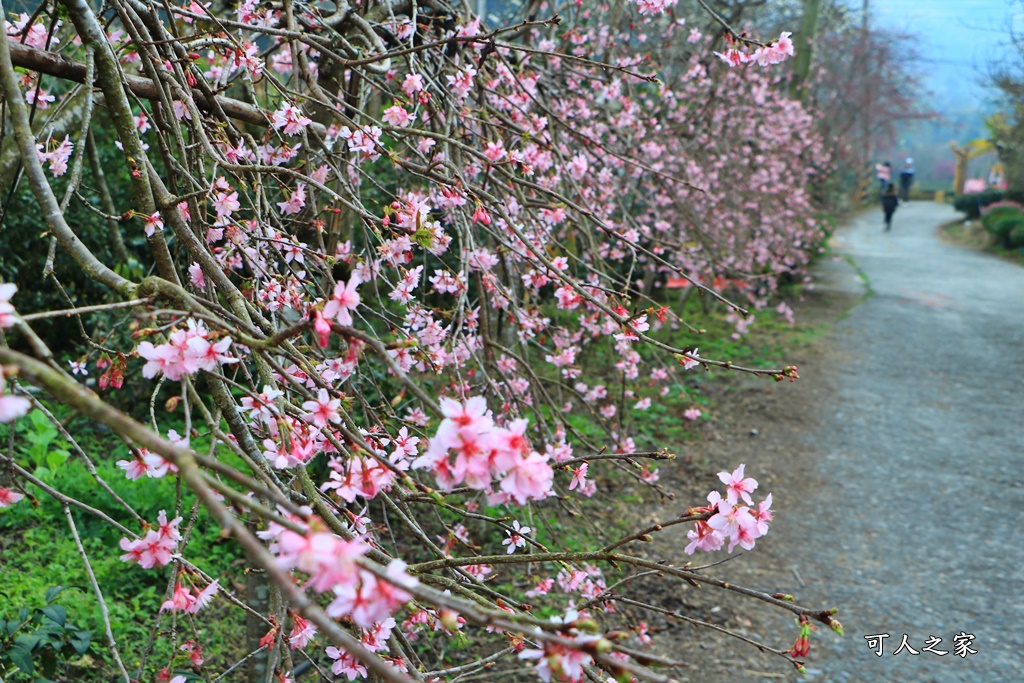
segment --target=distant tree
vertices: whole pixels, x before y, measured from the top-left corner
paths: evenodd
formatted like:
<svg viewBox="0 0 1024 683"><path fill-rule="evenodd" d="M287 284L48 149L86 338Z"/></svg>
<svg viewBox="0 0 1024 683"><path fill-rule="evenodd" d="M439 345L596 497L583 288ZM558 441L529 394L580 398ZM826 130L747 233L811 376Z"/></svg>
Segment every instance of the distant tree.
<svg viewBox="0 0 1024 683"><path fill-rule="evenodd" d="M997 94L997 113L985 121L989 138L994 144L1005 169L1007 184L1014 189L1024 188L1024 37L1011 27L1009 39L1010 48L1007 59L992 69L989 79ZM1018 2L1017 5L1024 7L1024 2Z"/></svg>
<svg viewBox="0 0 1024 683"><path fill-rule="evenodd" d="M822 12L823 19L816 43L829 49L816 50L809 78L807 104L819 113L818 119L824 138L834 143L834 162L839 170L848 172L847 177L860 174L873 166L875 154L895 141L899 132L914 122L935 117L926 105L925 91L915 65L919 58L915 36L873 27L860 16L833 3Z"/></svg>

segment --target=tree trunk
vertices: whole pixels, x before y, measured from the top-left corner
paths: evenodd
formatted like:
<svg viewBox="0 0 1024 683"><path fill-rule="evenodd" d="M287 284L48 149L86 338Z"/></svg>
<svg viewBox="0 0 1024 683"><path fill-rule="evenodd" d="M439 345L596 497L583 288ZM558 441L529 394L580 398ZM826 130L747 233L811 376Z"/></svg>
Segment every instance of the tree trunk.
<svg viewBox="0 0 1024 683"><path fill-rule="evenodd" d="M791 85L791 98L796 99L804 99L806 92L805 83L809 76L813 53L813 43L816 33L820 10L821 0L803 0L802 18L796 43L796 47L793 65L793 79Z"/></svg>

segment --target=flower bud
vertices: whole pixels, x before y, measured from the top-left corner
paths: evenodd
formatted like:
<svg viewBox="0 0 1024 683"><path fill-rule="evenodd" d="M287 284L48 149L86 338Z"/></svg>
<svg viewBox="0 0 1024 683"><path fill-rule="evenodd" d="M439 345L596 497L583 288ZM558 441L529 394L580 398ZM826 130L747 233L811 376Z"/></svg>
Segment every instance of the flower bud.
<svg viewBox="0 0 1024 683"><path fill-rule="evenodd" d="M448 631L454 632L459 630L458 614L452 610L448 609L441 609L439 612L440 621L443 627Z"/></svg>

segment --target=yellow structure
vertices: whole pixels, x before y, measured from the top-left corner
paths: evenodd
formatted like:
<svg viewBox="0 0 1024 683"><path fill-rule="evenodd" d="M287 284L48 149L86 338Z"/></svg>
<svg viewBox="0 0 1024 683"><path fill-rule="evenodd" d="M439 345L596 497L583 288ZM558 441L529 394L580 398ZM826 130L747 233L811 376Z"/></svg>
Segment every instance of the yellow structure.
<svg viewBox="0 0 1024 683"><path fill-rule="evenodd" d="M995 147L989 140L981 139L976 139L961 146L951 141L950 146L955 158L954 194L958 196L963 194L964 184L966 180L970 160L991 152L995 151Z"/></svg>

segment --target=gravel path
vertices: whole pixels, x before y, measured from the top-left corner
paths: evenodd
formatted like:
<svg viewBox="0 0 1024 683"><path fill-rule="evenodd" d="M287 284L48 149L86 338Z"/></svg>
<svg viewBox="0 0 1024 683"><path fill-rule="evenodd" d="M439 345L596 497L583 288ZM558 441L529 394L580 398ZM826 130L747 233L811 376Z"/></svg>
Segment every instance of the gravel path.
<svg viewBox="0 0 1024 683"><path fill-rule="evenodd" d="M777 544L788 549L787 560L805 585L799 591L802 604L839 604L846 637L816 633L806 681L1024 682L1024 355L1024 267L940 242L935 227L956 217L950 207L917 201L899 208L891 234L882 231L881 211L864 214L836 236L835 250L852 258L874 292L833 328L829 342L842 359L832 378L834 392L802 442L820 456L810 468L813 486L784 511L789 523L779 524ZM963 658L952 652L957 633L974 634L973 653ZM863 636L886 633L883 657L876 656ZM943 639L935 649L952 651L943 657L922 650L929 635ZM892 654L904 635L920 655ZM794 631L786 620L779 627Z"/></svg>

